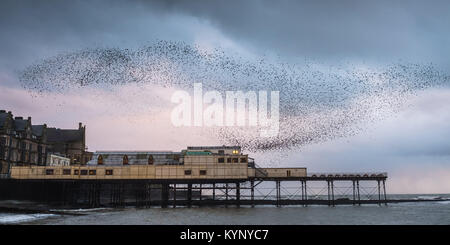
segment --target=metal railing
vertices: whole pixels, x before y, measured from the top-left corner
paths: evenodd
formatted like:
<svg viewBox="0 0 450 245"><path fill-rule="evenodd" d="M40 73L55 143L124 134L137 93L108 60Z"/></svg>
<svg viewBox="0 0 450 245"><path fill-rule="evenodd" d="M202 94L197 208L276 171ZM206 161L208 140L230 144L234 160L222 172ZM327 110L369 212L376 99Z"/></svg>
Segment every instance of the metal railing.
<svg viewBox="0 0 450 245"><path fill-rule="evenodd" d="M313 172L311 173L307 173L307 176L310 177L387 177L389 173L385 172Z"/></svg>

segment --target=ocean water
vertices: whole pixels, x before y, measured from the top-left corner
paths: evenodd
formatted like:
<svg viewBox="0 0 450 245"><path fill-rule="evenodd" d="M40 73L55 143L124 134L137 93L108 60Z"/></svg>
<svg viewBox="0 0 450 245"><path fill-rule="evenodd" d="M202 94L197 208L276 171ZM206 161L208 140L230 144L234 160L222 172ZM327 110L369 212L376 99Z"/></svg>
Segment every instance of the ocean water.
<svg viewBox="0 0 450 245"><path fill-rule="evenodd" d="M242 207L196 207L188 208L184 207L170 208L136 208L132 207L117 209L110 209L106 208L83 210L66 210L71 213L84 215L56 214L0 214L0 224L33 224L56 225L178 225L209 225L213 224L224 225L276 225L280 224L293 225L319 225L323 224L340 225L385 225L414 225L418 224L431 225L450 225L450 201L442 201L400 203L384 205L367 205L357 206L345 205L333 207L313 205L307 207L297 206L290 206L276 207L272 206ZM416 195L415 198L422 199L432 199L432 196L420 196Z"/></svg>
<svg viewBox="0 0 450 245"><path fill-rule="evenodd" d="M41 219L50 218L48 217L56 216L53 214L43 214L39 213L33 214L26 214L8 213L0 213L0 224L14 224L27 222L40 220Z"/></svg>

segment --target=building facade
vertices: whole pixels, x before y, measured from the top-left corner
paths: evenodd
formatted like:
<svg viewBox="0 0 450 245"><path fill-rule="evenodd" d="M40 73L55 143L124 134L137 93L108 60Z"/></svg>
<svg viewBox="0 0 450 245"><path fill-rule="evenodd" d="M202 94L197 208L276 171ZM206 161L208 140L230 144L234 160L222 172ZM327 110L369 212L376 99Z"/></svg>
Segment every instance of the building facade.
<svg viewBox="0 0 450 245"><path fill-rule="evenodd" d="M21 117L13 117L12 113L0 109L0 174L8 174L10 165L15 165L19 166L24 165L45 165L48 148L46 141L46 125L31 125L31 118L24 119Z"/></svg>
<svg viewBox="0 0 450 245"><path fill-rule="evenodd" d="M79 123L78 129L69 129L51 128L47 128L47 142L52 152L66 157L70 159L72 164L79 164L83 165L87 163L92 157L92 152L87 151L85 134L86 130L86 126L83 126L82 123Z"/></svg>
<svg viewBox="0 0 450 245"><path fill-rule="evenodd" d="M26 119L22 117L14 117L11 111L0 110L0 174L8 174L11 166L21 166L34 165L43 166L47 165L48 154L55 153L62 156L67 157L71 160L71 164L85 164L93 154L86 151L85 140L85 127L80 124L78 129L64 129L48 128L46 124L40 125L32 125L31 116Z"/></svg>
<svg viewBox="0 0 450 245"><path fill-rule="evenodd" d="M48 154L47 156L47 160L46 165L49 166L70 166L70 158L69 158L54 154Z"/></svg>
<svg viewBox="0 0 450 245"><path fill-rule="evenodd" d="M293 178L306 177L306 168L256 168L252 158L242 152L240 146L213 146L209 147L188 147L180 152L134 151L99 151L94 154L94 158L86 165L64 166L54 166L12 167L11 178L22 179L63 179L78 180L82 179L101 180L123 179L158 180L202 180L206 179L217 180L239 180L244 181L255 178Z"/></svg>
<svg viewBox="0 0 450 245"><path fill-rule="evenodd" d="M166 151L96 151L93 155L92 159L86 165L105 165L110 166L117 165L115 166L126 165L180 165L189 164L193 162L204 162L205 164L220 163L248 163L247 155L243 155L239 146L200 146L192 147L190 146L180 152Z"/></svg>

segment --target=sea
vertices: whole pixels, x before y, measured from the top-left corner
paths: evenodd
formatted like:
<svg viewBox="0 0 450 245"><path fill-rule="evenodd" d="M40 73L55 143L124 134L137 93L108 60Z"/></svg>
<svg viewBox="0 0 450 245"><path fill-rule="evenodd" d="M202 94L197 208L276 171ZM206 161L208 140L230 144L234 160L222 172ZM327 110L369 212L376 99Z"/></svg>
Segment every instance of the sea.
<svg viewBox="0 0 450 245"><path fill-rule="evenodd" d="M347 205L341 205L333 207L318 205L273 207L275 206L237 207L232 206L224 207L191 207L161 208L157 207L145 208L128 207L122 208L69 209L59 210L50 210L58 212L52 213L0 213L0 224L6 225L11 224L34 225L450 225L450 194L434 194L432 195L388 195L388 199L425 199L431 201L421 202L391 203L387 205L363 205L359 206Z"/></svg>

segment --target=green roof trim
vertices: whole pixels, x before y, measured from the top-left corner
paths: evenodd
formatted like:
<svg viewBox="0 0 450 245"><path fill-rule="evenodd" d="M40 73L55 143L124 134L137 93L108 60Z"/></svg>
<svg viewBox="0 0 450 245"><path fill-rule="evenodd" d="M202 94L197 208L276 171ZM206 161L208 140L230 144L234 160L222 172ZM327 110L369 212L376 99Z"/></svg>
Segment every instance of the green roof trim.
<svg viewBox="0 0 450 245"><path fill-rule="evenodd" d="M212 153L207 151L188 151L187 150L186 155L212 155Z"/></svg>

